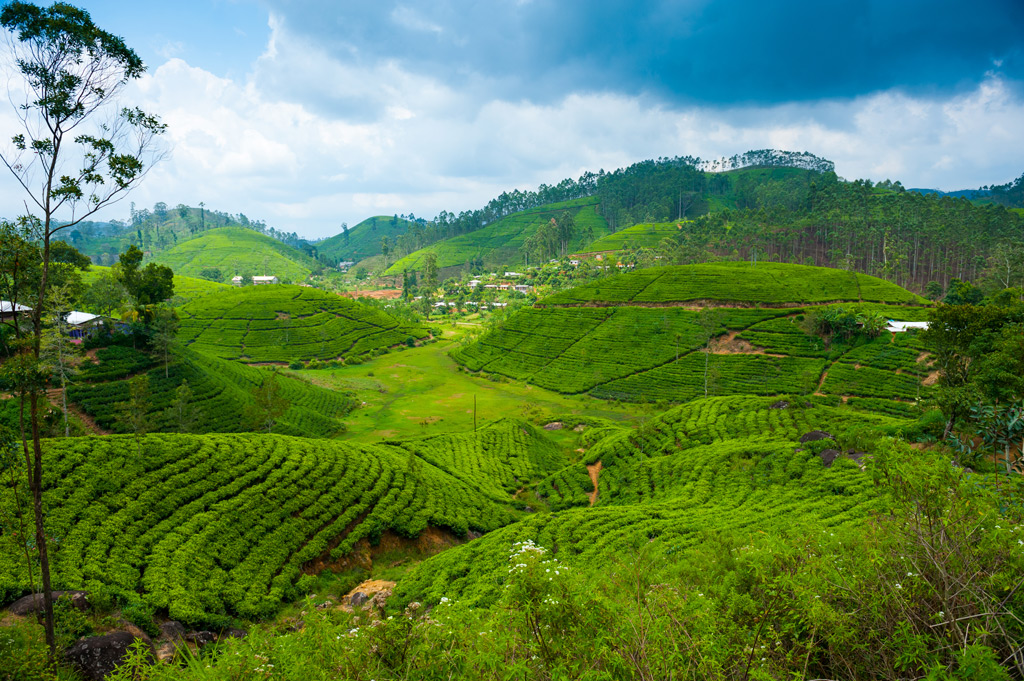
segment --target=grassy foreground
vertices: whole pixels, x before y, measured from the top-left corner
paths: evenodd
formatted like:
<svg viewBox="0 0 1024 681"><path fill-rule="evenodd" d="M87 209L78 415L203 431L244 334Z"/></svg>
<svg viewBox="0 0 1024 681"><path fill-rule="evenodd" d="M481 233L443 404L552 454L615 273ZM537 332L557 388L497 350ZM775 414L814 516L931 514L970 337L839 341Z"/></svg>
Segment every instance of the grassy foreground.
<svg viewBox="0 0 1024 681"><path fill-rule="evenodd" d="M495 382L462 371L447 354L471 326L445 327L445 335L436 343L381 356L363 364L332 369L294 372L302 376L309 377L315 385L352 393L360 406L348 416L346 439L364 442L473 430L473 408L475 396L478 425L510 416L544 420L546 414L553 420L567 415L623 420L635 418L642 410L635 405L622 406L585 396L566 396L531 385L505 381Z"/></svg>

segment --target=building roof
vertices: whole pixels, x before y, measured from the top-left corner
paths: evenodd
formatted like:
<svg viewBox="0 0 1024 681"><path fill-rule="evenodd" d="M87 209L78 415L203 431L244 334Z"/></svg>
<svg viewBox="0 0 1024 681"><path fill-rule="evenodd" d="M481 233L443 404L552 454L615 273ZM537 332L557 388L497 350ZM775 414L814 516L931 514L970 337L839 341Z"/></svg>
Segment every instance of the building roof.
<svg viewBox="0 0 1024 681"><path fill-rule="evenodd" d="M265 276L253 276L252 278L254 282L261 281L277 281L277 277L273 275L269 275Z"/></svg>
<svg viewBox="0 0 1024 681"><path fill-rule="evenodd" d="M100 318L100 316L84 312L76 311L72 311L68 313L66 320L68 324L75 326L90 322Z"/></svg>
<svg viewBox="0 0 1024 681"><path fill-rule="evenodd" d="M0 300L0 313L21 312L28 312L32 311L32 308L14 303L12 309L12 303L5 300Z"/></svg>
<svg viewBox="0 0 1024 681"><path fill-rule="evenodd" d="M893 333L905 332L911 329L929 329L929 322L914 322L889 320L886 330Z"/></svg>

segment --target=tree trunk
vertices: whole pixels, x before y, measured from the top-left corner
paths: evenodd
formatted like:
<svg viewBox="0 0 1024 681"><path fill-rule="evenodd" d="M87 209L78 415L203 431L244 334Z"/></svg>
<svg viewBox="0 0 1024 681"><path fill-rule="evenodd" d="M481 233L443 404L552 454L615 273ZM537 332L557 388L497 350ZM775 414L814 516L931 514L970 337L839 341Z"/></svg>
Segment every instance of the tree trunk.
<svg viewBox="0 0 1024 681"><path fill-rule="evenodd" d="M42 504L42 454L40 441L38 395L34 390L30 395L30 412L33 443L33 463L30 476L30 486L33 499L33 505L36 529L36 542L39 555L43 596L45 636L51 659L56 655L53 604L47 545L44 526L44 518Z"/></svg>

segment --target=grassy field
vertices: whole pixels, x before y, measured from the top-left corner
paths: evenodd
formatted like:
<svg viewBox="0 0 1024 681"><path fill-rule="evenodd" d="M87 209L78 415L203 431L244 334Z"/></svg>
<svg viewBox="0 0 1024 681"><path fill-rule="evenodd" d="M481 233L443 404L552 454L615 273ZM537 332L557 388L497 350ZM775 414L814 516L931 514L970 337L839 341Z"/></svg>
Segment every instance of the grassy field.
<svg viewBox="0 0 1024 681"><path fill-rule="evenodd" d="M387 270L386 274L400 274L405 270L420 270L426 253L431 252L437 254L437 265L441 268L459 266L476 259L481 259L486 267L516 267L524 264L523 244L539 227L566 210L574 211L578 235L570 244L570 253L584 244L582 233L589 227L597 239L609 232L606 222L596 211L597 198L585 198L561 203L552 204L510 215L471 233L455 236L414 252L398 260Z"/></svg>
<svg viewBox="0 0 1024 681"><path fill-rule="evenodd" d="M180 243L172 249L158 253L153 260L169 266L178 274L197 277L203 269L214 267L220 269L226 282L236 275L275 275L281 280L300 281L306 278L317 264L312 259L295 249L275 239L241 227L224 227L203 232L200 236Z"/></svg>
<svg viewBox="0 0 1024 681"><path fill-rule="evenodd" d="M444 337L438 342L381 356L363 364L332 369L295 372L320 386L352 393L359 406L347 417L345 438L361 442L375 442L380 440L472 431L475 397L478 426L507 417L526 417L542 422L572 415L582 418L622 420L634 419L642 411L634 405L619 406L587 396L568 396L527 384L508 381L491 381L460 370L448 354L466 330L446 327Z"/></svg>
<svg viewBox="0 0 1024 681"><path fill-rule="evenodd" d="M181 326L178 336L181 341L206 353L226 359L238 359L249 362L289 362L293 360L330 359L361 356L428 335L425 328L401 322L382 311L353 301L347 298L308 287L270 285L266 286L231 287L214 295L197 298L180 308Z"/></svg>

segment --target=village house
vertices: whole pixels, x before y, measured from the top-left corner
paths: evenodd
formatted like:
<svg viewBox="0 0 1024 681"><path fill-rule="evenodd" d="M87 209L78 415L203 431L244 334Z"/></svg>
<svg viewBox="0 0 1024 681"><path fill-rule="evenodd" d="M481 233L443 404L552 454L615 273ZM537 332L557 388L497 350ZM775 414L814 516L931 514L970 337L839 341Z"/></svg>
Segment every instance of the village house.
<svg viewBox="0 0 1024 681"><path fill-rule="evenodd" d="M886 330L892 333L900 333L918 329L923 330L928 329L930 323L926 322L913 322L889 320Z"/></svg>
<svg viewBox="0 0 1024 681"><path fill-rule="evenodd" d="M94 334L97 329L103 326L103 319L101 316L79 311L70 311L65 319L68 326L68 336L74 339L82 339L90 337Z"/></svg>
<svg viewBox="0 0 1024 681"><path fill-rule="evenodd" d="M32 311L32 308L9 302L5 300L0 300L0 321L4 321L15 318L20 313L27 313Z"/></svg>
<svg viewBox="0 0 1024 681"><path fill-rule="evenodd" d="M252 283L256 285L279 284L279 280L276 276L271 275L267 276L252 276ZM236 276L232 278L231 283L236 286L241 286L243 281L243 276Z"/></svg>

